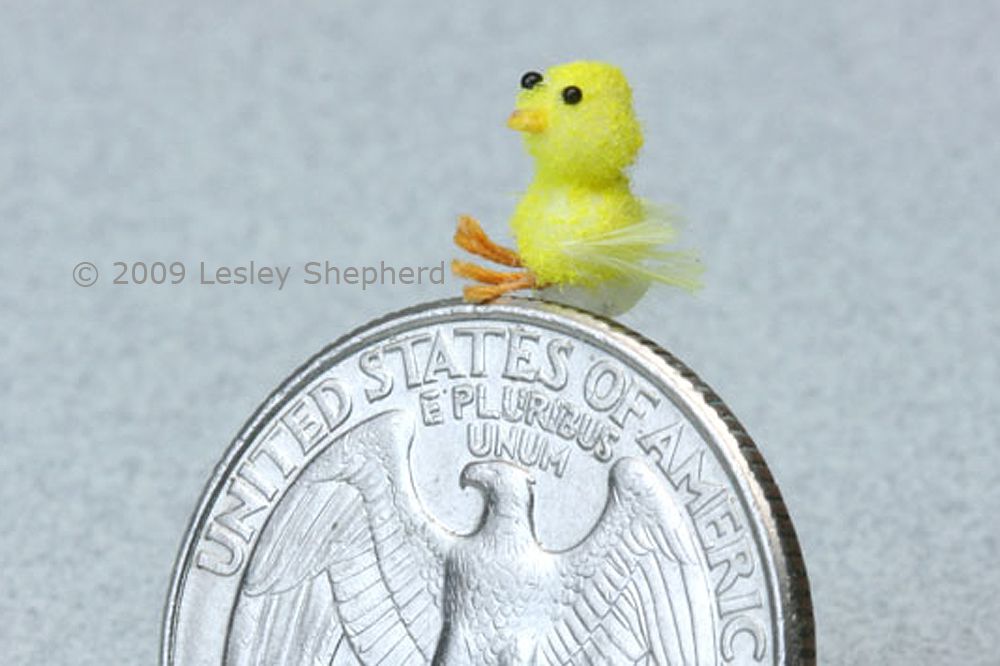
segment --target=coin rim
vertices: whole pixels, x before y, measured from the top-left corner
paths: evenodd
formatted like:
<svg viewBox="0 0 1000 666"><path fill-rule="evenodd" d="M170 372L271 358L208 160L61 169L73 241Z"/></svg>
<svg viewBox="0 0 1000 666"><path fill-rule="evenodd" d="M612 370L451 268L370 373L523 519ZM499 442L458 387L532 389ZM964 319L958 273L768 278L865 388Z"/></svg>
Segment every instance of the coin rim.
<svg viewBox="0 0 1000 666"><path fill-rule="evenodd" d="M519 318L534 325L544 325L546 317L558 320L559 328L576 328L599 344L597 333L602 333L658 367L643 370L652 375L657 369L673 377L664 383L679 394L682 410L697 412L691 422L711 430L711 439L725 454L726 462L741 466L750 496L742 501L752 500L754 513L772 558L764 573L777 597L775 623L783 640L775 649L779 664L810 666L816 665L815 627L808 576L794 526L777 484L756 444L721 398L682 361L653 341L618 322L571 306L533 298L508 297L487 305L469 304L458 298L438 300L411 306L382 316L356 328L332 342L291 373L254 412L234 438L206 485L187 528L175 562L162 622L160 666L171 666L182 592L195 546L211 507L247 446L298 391L373 337L381 337L394 328L412 328L413 324L442 319L470 318L511 320Z"/></svg>

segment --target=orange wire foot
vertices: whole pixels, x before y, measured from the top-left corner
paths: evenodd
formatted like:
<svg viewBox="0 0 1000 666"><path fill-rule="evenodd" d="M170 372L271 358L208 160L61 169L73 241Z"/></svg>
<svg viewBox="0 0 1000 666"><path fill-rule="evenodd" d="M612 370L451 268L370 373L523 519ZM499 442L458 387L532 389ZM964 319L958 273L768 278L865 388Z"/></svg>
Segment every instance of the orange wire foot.
<svg viewBox="0 0 1000 666"><path fill-rule="evenodd" d="M466 286L463 290L464 300L474 303L483 303L491 301L504 294L523 289L530 289L536 286L536 281L534 275L528 272L516 274L516 278L493 284Z"/></svg>
<svg viewBox="0 0 1000 666"><path fill-rule="evenodd" d="M464 250L499 264L512 267L522 267L520 259L516 252L492 241L474 218L464 215L460 217L454 237L454 242Z"/></svg>
<svg viewBox="0 0 1000 666"><path fill-rule="evenodd" d="M476 303L485 303L512 291L535 288L537 284L534 274L527 270L517 271L499 271L461 260L452 260L452 270L455 275L481 283L464 287L463 294L466 301ZM473 254L508 267L521 268L522 264L520 258L516 252L492 241L474 218L462 215L459 220L454 237L455 244Z"/></svg>
<svg viewBox="0 0 1000 666"><path fill-rule="evenodd" d="M469 262L458 260L452 260L451 268L454 275L487 284L499 284L516 281L522 278L527 274L523 271L499 271L491 269Z"/></svg>

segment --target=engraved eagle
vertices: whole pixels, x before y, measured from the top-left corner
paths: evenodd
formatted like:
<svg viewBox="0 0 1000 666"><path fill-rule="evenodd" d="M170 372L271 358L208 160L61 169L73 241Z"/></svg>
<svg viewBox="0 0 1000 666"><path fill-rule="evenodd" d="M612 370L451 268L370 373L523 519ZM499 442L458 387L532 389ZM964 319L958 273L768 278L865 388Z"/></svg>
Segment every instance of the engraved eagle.
<svg viewBox="0 0 1000 666"><path fill-rule="evenodd" d="M661 476L642 458L621 458L610 470L608 500L597 525L576 546L563 551L545 550L536 538L533 523L533 481L527 471L503 461L472 462L461 471L460 484L480 491L485 505L477 528L467 535L451 532L427 514L415 491L408 461L415 425L404 411L388 411L360 423L317 456L278 502L253 551L232 616L225 660L228 666L292 664L314 666L397 664L463 665L654 664L665 666L711 666L716 664L715 603L707 573L696 558L696 544Z"/></svg>

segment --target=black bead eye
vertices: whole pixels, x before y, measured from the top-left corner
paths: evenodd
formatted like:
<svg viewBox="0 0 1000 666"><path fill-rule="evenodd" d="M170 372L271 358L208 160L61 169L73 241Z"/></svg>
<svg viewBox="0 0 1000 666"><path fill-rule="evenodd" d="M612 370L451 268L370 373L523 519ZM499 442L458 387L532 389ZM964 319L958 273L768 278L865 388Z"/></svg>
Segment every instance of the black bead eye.
<svg viewBox="0 0 1000 666"><path fill-rule="evenodd" d="M562 90L562 97L565 104L574 105L581 101L583 95L581 90L576 86L568 86Z"/></svg>
<svg viewBox="0 0 1000 666"><path fill-rule="evenodd" d="M543 81L543 75L535 71L529 71L522 76L520 82L522 89L530 90Z"/></svg>

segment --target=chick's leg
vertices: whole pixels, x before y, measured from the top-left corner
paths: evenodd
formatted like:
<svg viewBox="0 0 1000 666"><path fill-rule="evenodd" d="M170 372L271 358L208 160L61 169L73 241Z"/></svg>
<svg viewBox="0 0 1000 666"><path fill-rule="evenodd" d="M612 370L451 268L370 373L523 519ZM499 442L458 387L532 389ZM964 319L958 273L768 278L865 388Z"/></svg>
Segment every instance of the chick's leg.
<svg viewBox="0 0 1000 666"><path fill-rule="evenodd" d="M508 282L516 281L523 278L526 274L524 271L499 271L488 268L469 262L458 260L452 260L451 266L453 274L457 276L488 284L500 284Z"/></svg>
<svg viewBox="0 0 1000 666"><path fill-rule="evenodd" d="M465 301L476 303L482 303L490 301L506 293L523 289L531 289L537 285L535 277L531 272L519 273L518 278L508 280L495 284L467 286L462 290Z"/></svg>
<svg viewBox="0 0 1000 666"><path fill-rule="evenodd" d="M459 219L458 225L454 236L454 242L460 247L471 253L485 258L500 264L512 267L518 267L522 265L519 257L516 252L492 241L473 217L462 215Z"/></svg>

